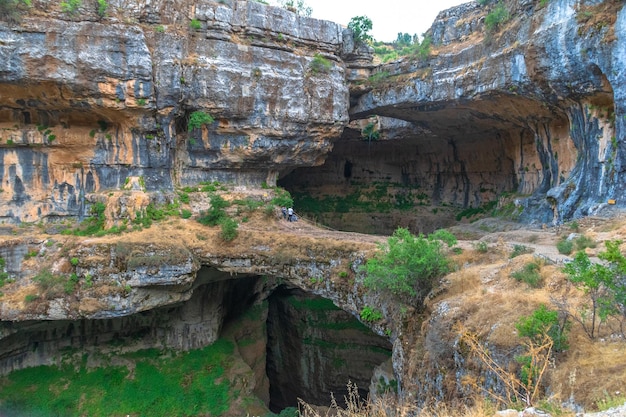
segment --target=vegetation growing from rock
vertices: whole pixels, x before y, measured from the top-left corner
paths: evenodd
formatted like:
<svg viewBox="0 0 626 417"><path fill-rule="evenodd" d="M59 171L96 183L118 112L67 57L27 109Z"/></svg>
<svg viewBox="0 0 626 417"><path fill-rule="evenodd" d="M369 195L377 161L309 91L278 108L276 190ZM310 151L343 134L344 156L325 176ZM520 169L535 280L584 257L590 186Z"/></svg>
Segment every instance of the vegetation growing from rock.
<svg viewBox="0 0 626 417"><path fill-rule="evenodd" d="M0 21L4 21L13 22L19 21L22 13L31 6L31 0L0 0Z"/></svg>
<svg viewBox="0 0 626 417"><path fill-rule="evenodd" d="M372 22L370 18L366 16L357 16L352 18L348 24L348 28L352 31L355 43L363 43L374 40L370 34L371 29L372 30L373 26Z"/></svg>
<svg viewBox="0 0 626 417"><path fill-rule="evenodd" d="M366 275L364 283L367 288L385 291L402 298L423 299L433 287L435 281L449 270L449 264L442 250L441 240L430 239L422 235L414 236L406 228L398 228L386 243L379 246L380 252L368 260L364 268Z"/></svg>
<svg viewBox="0 0 626 417"><path fill-rule="evenodd" d="M208 113L201 111L195 111L190 114L188 125L188 131L190 132L196 129L200 128L204 125L210 124L214 122L214 118Z"/></svg>

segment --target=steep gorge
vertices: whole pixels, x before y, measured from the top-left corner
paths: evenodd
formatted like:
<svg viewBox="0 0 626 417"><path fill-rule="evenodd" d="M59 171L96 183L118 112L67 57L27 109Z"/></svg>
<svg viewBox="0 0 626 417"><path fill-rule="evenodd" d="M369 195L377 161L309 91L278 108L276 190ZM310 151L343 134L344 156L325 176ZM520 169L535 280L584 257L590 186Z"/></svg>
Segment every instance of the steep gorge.
<svg viewBox="0 0 626 417"><path fill-rule="evenodd" d="M223 334L235 339L241 373L232 387L255 395L274 410L293 404L296 396L326 404L328 391L342 392L348 375L365 390L372 373L397 382L401 395L452 400L464 396L460 378L467 369L447 321L465 315L463 299L438 304L428 324L422 306L402 306L364 289L360 267L381 239L321 231L307 225L285 225L271 217L255 215L248 225L241 218L240 235L233 243L223 243L217 230L183 219L163 221L151 229L88 238L59 235L64 219L71 222L87 217L98 202L106 206L107 228L130 225L152 204L170 203L189 187L190 200L184 207L196 216L211 206L199 182L220 181L232 200L248 192L263 204L271 201L277 181L302 199L314 197L312 204L329 203L319 217L336 228L386 234L400 224L420 233L451 225L461 210L483 206L511 208L522 221L548 224L602 211L610 199L623 208L626 51L626 14L621 1L585 3L611 24L585 23L576 1L506 1L515 18L486 36L483 23L488 10L473 3L442 12L430 31L435 46L428 60L403 60L375 67L367 50L357 48L339 25L307 18L251 1L159 1L142 4L111 0L111 14L102 20L88 4L75 15L63 13L56 2L37 0L21 22L0 23L0 216L3 222L0 250L10 277L1 300L2 372L54 362L64 348L105 350L103 345L194 349L213 343ZM318 313L297 311L284 290L324 296L345 312L329 310L350 331L329 342L329 326L310 321ZM73 293L43 293L33 278L46 269L62 276L77 275ZM348 320L369 305L379 307L384 318L368 325L381 339ZM358 333L376 355L343 367L348 357ZM216 121L189 132L189 119L194 111L210 112ZM363 128L373 122L380 140L363 140ZM255 325L237 326L253 305ZM375 368L392 351L387 373ZM458 363L435 353L442 344ZM371 74L382 74L380 82L368 80ZM283 378L291 369L298 369L294 378Z"/></svg>

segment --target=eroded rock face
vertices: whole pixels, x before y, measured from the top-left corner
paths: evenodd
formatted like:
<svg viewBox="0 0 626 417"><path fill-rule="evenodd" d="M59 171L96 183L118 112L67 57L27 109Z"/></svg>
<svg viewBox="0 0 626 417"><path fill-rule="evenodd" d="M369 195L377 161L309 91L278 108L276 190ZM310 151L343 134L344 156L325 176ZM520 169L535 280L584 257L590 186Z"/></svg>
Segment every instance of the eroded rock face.
<svg viewBox="0 0 626 417"><path fill-rule="evenodd" d="M413 203L442 204L463 208L480 206L496 200L504 193L516 193L523 208L522 220L550 223L599 211L610 198L620 204L625 185L619 173L623 172L626 105L624 100L626 16L622 3L609 2L582 4L572 1L549 1L545 7L531 1L510 1L505 3L514 18L491 33L487 31L483 20L490 9L470 3L442 12L429 31L437 52L424 61L401 60L375 68L381 80L367 88L360 85L351 89L353 104L350 111L353 120L323 167L317 168L299 168L283 180L292 191L301 191L300 184L313 195L326 193L333 188L337 194L347 195L356 190L355 185L376 181L400 185L407 191L418 189L426 197ZM364 129L369 122L380 135L378 143L363 137Z"/></svg>
<svg viewBox="0 0 626 417"><path fill-rule="evenodd" d="M295 166L320 164L347 120L348 93L341 53L342 30L337 24L300 17L283 9L267 7L254 1L203 2L199 3L157 1L149 4L110 2L110 17L99 22L87 8L72 16L59 11L57 2L38 1L32 9L47 10L45 18L25 16L19 25L0 24L0 179L3 187L1 217L7 220L33 221L45 217L83 214L86 194L121 188L129 177L141 177L146 190L172 189L173 184L195 184L206 179L245 184L274 183L278 172ZM189 132L188 119L193 111L209 112L217 121ZM319 69L313 62L323 61Z"/></svg>

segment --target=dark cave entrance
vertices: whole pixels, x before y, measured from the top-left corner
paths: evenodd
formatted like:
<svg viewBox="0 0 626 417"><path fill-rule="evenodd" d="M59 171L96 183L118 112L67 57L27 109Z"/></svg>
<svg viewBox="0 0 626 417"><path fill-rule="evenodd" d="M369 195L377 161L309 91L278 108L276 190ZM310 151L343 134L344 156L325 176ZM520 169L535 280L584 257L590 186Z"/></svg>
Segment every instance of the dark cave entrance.
<svg viewBox="0 0 626 417"><path fill-rule="evenodd" d="M254 379L254 384L244 395L253 395L275 413L289 407L298 407L298 397L310 404L329 406L332 392L339 402L347 393L347 385L350 380L357 385L363 398L367 397L375 370L383 364L388 365L392 348L388 340L375 334L351 315L335 306L332 301L283 285L277 285L272 277L233 275L204 267L199 271L193 296L189 300L173 305L117 318L33 322L18 324L15 333L4 338L0 355L0 373L6 374L13 370L47 363L67 349L107 355L118 351L121 346L130 351L152 348L181 351L200 349L213 343L216 337L232 342L236 345L234 361L239 364L246 363L249 370L242 373L241 368L234 374L235 380Z"/></svg>
<svg viewBox="0 0 626 417"><path fill-rule="evenodd" d="M350 380L358 386L361 398L367 398L374 369L390 358L392 347L388 340L375 334L351 315L335 306L330 300L308 294L298 289L281 286L269 297L267 320L267 375L269 379L270 411L277 412L288 407L298 407L298 398L310 404L330 406L331 392L340 404L347 395L347 385Z"/></svg>

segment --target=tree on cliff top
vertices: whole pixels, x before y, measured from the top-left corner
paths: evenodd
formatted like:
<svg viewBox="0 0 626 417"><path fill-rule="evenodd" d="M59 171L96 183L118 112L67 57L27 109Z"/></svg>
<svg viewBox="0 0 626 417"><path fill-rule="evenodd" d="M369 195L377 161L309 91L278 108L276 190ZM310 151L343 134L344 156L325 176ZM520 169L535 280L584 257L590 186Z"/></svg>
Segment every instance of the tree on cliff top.
<svg viewBox="0 0 626 417"><path fill-rule="evenodd" d="M368 260L364 268L366 275L364 283L366 287L377 290L387 291L396 296L422 300L431 290L436 280L448 272L449 268L448 262L442 250L442 240L438 234L434 234L427 238L422 235L414 236L406 228L398 228L385 244L380 245L381 251L372 258Z"/></svg>
<svg viewBox="0 0 626 417"><path fill-rule="evenodd" d="M347 27L352 30L355 43L364 42L373 40L372 36L368 33L372 30L373 25L371 19L366 16L356 16L351 19Z"/></svg>

